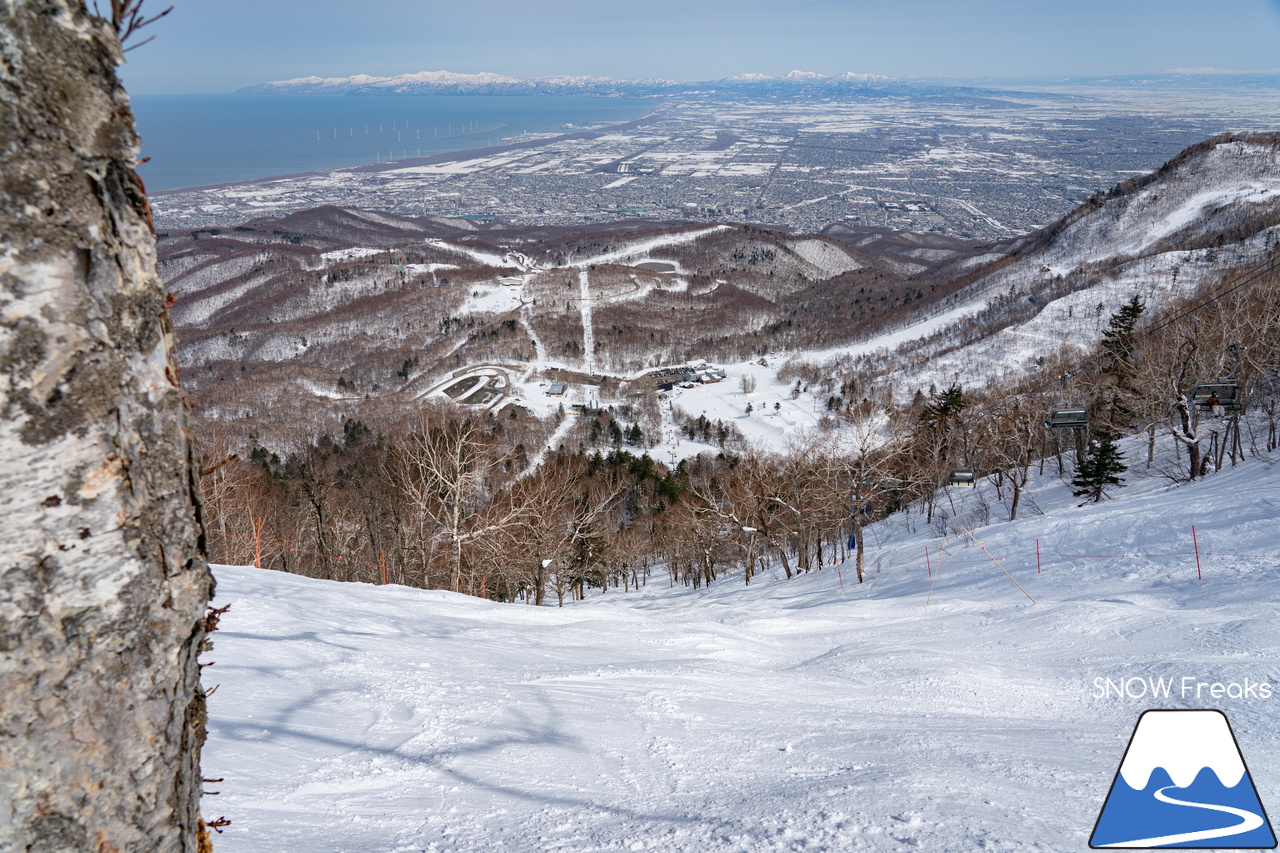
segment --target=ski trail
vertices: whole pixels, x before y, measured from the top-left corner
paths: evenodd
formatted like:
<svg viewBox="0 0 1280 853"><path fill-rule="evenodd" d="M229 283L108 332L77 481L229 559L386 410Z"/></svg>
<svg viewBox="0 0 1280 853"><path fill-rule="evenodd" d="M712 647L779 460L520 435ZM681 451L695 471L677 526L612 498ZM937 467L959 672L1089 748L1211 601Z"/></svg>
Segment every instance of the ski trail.
<svg viewBox="0 0 1280 853"><path fill-rule="evenodd" d="M542 341L535 331L531 321L531 305L527 303L521 307L519 317L522 325L528 334L535 348L535 360L528 367L522 376L521 381L527 381L538 367L547 364L548 354Z"/></svg>
<svg viewBox="0 0 1280 853"><path fill-rule="evenodd" d="M580 290L580 298L579 302L583 329L583 368L586 373L595 374L594 344L595 345L587 267L584 263L579 268Z"/></svg>
<svg viewBox="0 0 1280 853"><path fill-rule="evenodd" d="M530 461L528 467L515 478L522 479L535 471L546 457L547 453L554 449L568 434L579 419L579 415L575 412L566 413L562 421L548 439L546 443Z"/></svg>
<svg viewBox="0 0 1280 853"><path fill-rule="evenodd" d="M672 410L672 401L668 398L659 403L660 418L661 426L660 426L662 442L674 446L677 444L676 435L676 427Z"/></svg>
<svg viewBox="0 0 1280 853"><path fill-rule="evenodd" d="M595 263L606 263L624 259L629 256L644 255L658 248L686 244L718 231L726 230L731 226L723 225L715 225L704 229L674 234L668 234L624 246L618 249L592 256L577 263L582 266Z"/></svg>
<svg viewBox="0 0 1280 853"><path fill-rule="evenodd" d="M1169 804L1209 810L1231 814L1242 819L1241 823L1229 827L1189 832L1104 845L1109 848L1150 848L1201 840L1227 837L1248 832L1263 825L1263 818L1252 812L1234 807L1177 800L1163 793L1174 786L1169 786L1155 791L1154 795L1157 800Z"/></svg>

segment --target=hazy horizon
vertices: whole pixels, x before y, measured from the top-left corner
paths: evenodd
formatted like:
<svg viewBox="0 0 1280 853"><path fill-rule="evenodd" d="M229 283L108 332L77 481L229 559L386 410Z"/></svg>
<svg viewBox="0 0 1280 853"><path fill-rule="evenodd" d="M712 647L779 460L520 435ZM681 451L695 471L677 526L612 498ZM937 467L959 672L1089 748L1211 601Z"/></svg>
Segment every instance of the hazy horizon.
<svg viewBox="0 0 1280 853"><path fill-rule="evenodd" d="M653 0L642 7L615 7L579 0L550 3L491 0L481 14L450 3L407 0L369 0L356 8L338 0L314 0L304 11L281 0L219 0L218 4L176 0L173 12L144 31L156 39L129 52L121 73L130 91L141 94L225 93L253 84L300 77L384 76L443 69L459 73L493 72L515 77L570 75L709 81L748 72L779 76L795 69L833 75L848 71L911 79L963 79L1152 74L1174 69L1217 69L1250 73L1277 68L1276 46L1280 41L1280 0L1221 0L1208 15L1203 3L1186 0L1131 0L1121 4L1091 0L1068 4L1038 0L977 0L964 4L935 0L700 0Z"/></svg>

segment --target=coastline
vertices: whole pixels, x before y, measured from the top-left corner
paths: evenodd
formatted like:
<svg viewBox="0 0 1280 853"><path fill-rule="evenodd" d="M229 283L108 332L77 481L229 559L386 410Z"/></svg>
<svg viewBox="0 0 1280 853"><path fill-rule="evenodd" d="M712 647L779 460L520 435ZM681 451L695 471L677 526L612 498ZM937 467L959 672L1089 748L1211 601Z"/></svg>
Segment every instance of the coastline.
<svg viewBox="0 0 1280 853"><path fill-rule="evenodd" d="M249 187L276 182L323 176L339 172L372 173L474 159L521 149L538 147L556 142L597 138L608 133L632 130L655 119L661 108L655 108L645 115L628 121L591 130L584 130L500 145L464 149L421 157L409 158L382 163L363 164L326 170L314 170L233 181L151 191L147 194L153 198L187 193L238 187Z"/></svg>

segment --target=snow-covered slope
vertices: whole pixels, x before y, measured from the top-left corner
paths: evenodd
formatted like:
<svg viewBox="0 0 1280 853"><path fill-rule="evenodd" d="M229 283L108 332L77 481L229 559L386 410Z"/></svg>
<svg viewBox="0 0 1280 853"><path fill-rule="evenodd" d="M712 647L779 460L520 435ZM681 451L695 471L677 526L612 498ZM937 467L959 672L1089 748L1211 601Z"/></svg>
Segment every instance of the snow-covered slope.
<svg viewBox="0 0 1280 853"><path fill-rule="evenodd" d="M675 367L707 358L729 369L731 382L681 395L674 408L692 417L733 418L750 440L773 447L820 419L836 389L852 376L863 389L891 389L897 404L926 389L956 381L968 389L1013 383L1058 356L1080 357L1096 342L1112 313L1137 294L1152 314L1176 299L1270 256L1280 236L1280 135L1239 134L1195 145L1160 170L1094 199L1051 227L1018 241L984 249L942 237L842 225L822 235L790 235L739 225L620 224L610 229L525 229L325 207L228 231L168 235L160 245L167 286L178 296L172 314L182 327L182 362L196 399L216 409L207 389L281 367L275 378L293 384L294 367L318 368L374 394L421 393L445 370L467 363L500 363L525 376L562 368L635 381L649 368ZM428 381L404 386L396 369L414 360ZM666 462L700 447L649 447ZM743 374L757 376L759 393L736 390ZM337 252L386 250L361 259ZM797 375L811 390L790 395ZM764 353L771 368L756 370Z"/></svg>
<svg viewBox="0 0 1280 853"><path fill-rule="evenodd" d="M1010 378L1006 370L1034 373L1038 360L1064 351L1082 354L1098 340L1109 316L1132 297L1138 295L1151 310L1204 286L1219 284L1228 270L1249 268L1269 258L1280 236L1280 136L1273 134L1226 134L1187 149L1159 170L1133 180L1095 198L1055 224L1012 244L1011 253L974 272L969 258L953 271L962 287L857 344L799 356L809 360L880 355L864 363L862 372L892 374L892 382L907 396L932 382L958 380L968 388ZM908 346L918 367L905 369L899 349Z"/></svg>
<svg viewBox="0 0 1280 853"><path fill-rule="evenodd" d="M1044 232L1036 256L1044 264L1082 263L1085 259L1077 257L1084 246L1106 246L1114 258L1134 257L1169 249L1208 248L1217 233L1241 228L1242 233L1227 236L1223 242L1234 242L1257 231L1258 225L1273 223L1280 208L1280 146L1272 134L1231 134L1218 137L1187 149L1159 170L1129 182L1096 199Z"/></svg>
<svg viewBox="0 0 1280 853"><path fill-rule="evenodd" d="M828 275L836 275L861 268L862 264L842 249L831 242L810 238L792 242L790 246L799 256Z"/></svg>
<svg viewBox="0 0 1280 853"><path fill-rule="evenodd" d="M1160 475L1133 470L1130 486L1111 502L1079 507L1051 477L1035 488L1040 516L973 529L985 551L966 537L941 539L922 519L898 517L869 529L869 581L860 586L831 568L789 581L764 575L748 588L732 577L703 590L672 588L658 575L639 593L606 592L561 609L499 604L449 593L332 583L245 568L218 567L218 604L230 604L204 677L215 683L204 775L222 779L204 811L234 821L218 840L219 851L752 851L1083 851L1139 715L1146 708L1220 708L1228 714L1264 805L1280 798L1280 636L1273 614L1280 583L1280 483L1272 460L1252 459L1241 468L1173 490ZM957 490L957 519L999 504L984 490ZM1190 526L1196 525L1203 580L1198 580ZM1151 683L1168 683L1167 695L1152 696ZM1036 600L1018 590L994 559ZM1276 685L1262 699L1257 683Z"/></svg>

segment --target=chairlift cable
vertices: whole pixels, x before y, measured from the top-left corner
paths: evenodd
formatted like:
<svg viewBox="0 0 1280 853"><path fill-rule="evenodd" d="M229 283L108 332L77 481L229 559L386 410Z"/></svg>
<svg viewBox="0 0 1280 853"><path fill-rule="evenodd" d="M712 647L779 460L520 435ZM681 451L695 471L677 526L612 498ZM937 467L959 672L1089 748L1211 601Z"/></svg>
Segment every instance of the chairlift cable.
<svg viewBox="0 0 1280 853"><path fill-rule="evenodd" d="M1231 286L1222 292L1204 297L1198 302L1184 307L1174 315L1144 330L1131 340L1135 344L1205 309L1237 291L1255 284L1264 278L1266 274L1280 270L1280 258L1274 256L1244 272L1226 284ZM1056 380L1043 382L1039 385L1015 395L1018 398L1028 398L1047 391L1054 382L1060 383L1065 394L1066 380L1078 375L1094 362L1099 360L1104 356L1096 354L1080 360L1066 368ZM1265 331L1249 339L1237 342L1226 348L1191 362L1189 366L1193 367L1229 351L1234 347L1241 347L1269 334L1271 331ZM1007 409L1008 403L991 410L992 415L999 414ZM1149 380L1133 387L1134 391L1159 380Z"/></svg>
<svg viewBox="0 0 1280 853"><path fill-rule="evenodd" d="M1226 283L1233 286L1215 295L1211 294L1195 304L1186 306L1173 316L1147 328L1132 339L1135 344L1205 309L1240 289L1251 286L1261 280L1268 273L1280 269L1280 258L1274 257L1243 273L1235 279ZM1092 355L1075 363L1065 374L1068 378L1081 372L1092 363L1102 358L1102 355ZM1044 391L1049 383L1045 383L1039 387L1027 392L1029 394Z"/></svg>

